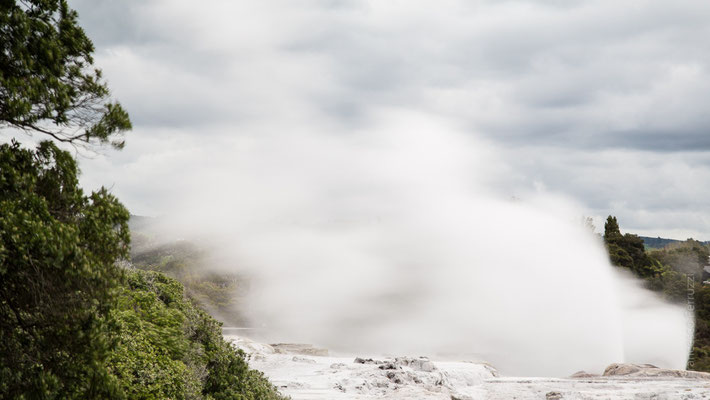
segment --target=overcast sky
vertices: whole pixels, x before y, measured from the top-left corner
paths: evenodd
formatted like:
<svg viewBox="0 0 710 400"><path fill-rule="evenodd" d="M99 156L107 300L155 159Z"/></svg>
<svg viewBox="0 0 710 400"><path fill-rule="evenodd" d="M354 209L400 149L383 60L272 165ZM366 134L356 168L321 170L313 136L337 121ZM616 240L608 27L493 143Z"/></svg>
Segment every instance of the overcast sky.
<svg viewBox="0 0 710 400"><path fill-rule="evenodd" d="M83 182L87 187L108 186L135 214L158 215L184 188L180 183L189 177L209 177L242 138L284 132L327 131L334 135L356 134L372 126L381 110L403 110L439 118L493 146L505 167L497 189L512 196L536 188L567 196L582 204L589 216L617 215L623 230L646 235L710 240L710 63L710 3L705 0L653 1L601 1L549 0L527 1L381 1L307 0L301 1L69 0L79 13L80 22L96 45L96 64L102 68L114 95L129 112L135 125L122 152L110 151L82 162Z"/></svg>

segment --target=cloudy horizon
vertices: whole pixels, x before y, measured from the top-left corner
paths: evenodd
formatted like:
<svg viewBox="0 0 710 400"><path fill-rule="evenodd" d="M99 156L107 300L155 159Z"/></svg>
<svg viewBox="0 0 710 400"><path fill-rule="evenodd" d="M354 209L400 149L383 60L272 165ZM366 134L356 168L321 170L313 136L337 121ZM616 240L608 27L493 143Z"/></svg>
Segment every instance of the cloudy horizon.
<svg viewBox="0 0 710 400"><path fill-rule="evenodd" d="M516 198L539 189L570 198L595 219L597 230L603 229L603 217L616 214L623 230L649 236L710 240L710 186L710 136L705 132L710 116L704 97L710 88L709 2L693 1L660 3L645 1L611 2L541 1L443 1L434 6L424 2L324 1L291 2L283 1L250 2L213 0L200 2L157 0L143 1L72 0L68 3L79 12L80 22L96 45L96 65L103 70L113 94L130 113L134 125L121 152L110 151L81 161L83 185L91 189L105 185L136 215L159 215L196 180L212 178L239 146L247 146L255 138L316 131L335 135L356 135L376 128L383 113L410 113L435 118L458 132L467 133L494 150L496 162L491 164L492 186L503 195Z"/></svg>

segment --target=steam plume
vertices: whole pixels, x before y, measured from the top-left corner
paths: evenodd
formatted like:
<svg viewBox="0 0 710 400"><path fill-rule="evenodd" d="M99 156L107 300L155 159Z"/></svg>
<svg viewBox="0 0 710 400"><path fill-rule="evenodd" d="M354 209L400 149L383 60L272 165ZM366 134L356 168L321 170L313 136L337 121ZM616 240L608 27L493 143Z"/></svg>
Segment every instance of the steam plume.
<svg viewBox="0 0 710 400"><path fill-rule="evenodd" d="M494 148L433 119L409 113L390 112L376 123L377 128L359 132L266 134L236 141L230 160L216 160L213 176L191 183L194 195L188 195L177 209L183 217L178 225L187 237L208 238L221 253L221 265L252 277L247 311L254 326L263 327L269 340L315 343L337 351L467 357L485 359L507 374L564 376L579 370L599 371L612 362L651 362L661 367L684 368L689 348L688 319L682 307L666 304L609 265L602 243L578 223L583 211L568 200L544 192L516 193L520 200L511 200L510 193L498 194L496 182L505 178L506 168L496 160Z"/></svg>

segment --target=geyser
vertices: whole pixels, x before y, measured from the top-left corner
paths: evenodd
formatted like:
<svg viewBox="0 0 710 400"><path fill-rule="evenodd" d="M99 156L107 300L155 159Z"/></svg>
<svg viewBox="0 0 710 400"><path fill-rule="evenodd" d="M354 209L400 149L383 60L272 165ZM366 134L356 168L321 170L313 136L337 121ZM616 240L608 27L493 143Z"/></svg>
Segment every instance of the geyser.
<svg viewBox="0 0 710 400"><path fill-rule="evenodd" d="M667 304L610 266L600 240L578 222L583 212L571 202L540 190L502 195L495 189L507 170L495 157L495 148L429 118L409 113L388 113L371 130L341 134L312 133L266 134L237 140L229 160L210 160L214 167L211 179L189 183L192 194L178 208L185 236L208 238L221 252L221 265L250 275L251 282L246 309L253 325L263 327L270 340L314 343L337 351L467 357L488 360L505 375L565 376L579 370L599 372L611 362L650 362L662 367L684 369L690 344L688 324L692 324L682 307Z"/></svg>

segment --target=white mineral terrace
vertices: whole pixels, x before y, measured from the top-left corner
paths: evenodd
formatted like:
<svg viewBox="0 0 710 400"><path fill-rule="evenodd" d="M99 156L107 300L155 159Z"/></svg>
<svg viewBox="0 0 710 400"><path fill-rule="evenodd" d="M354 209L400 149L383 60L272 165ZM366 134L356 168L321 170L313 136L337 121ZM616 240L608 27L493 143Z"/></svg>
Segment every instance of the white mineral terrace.
<svg viewBox="0 0 710 400"><path fill-rule="evenodd" d="M495 400L524 399L632 399L636 400L651 399L710 399L710 374L660 369L648 365L612 364L604 371L570 372L570 377L556 378L500 376L494 367L480 362L431 360L426 357L397 357L389 356L330 354L327 350L299 344L264 344L237 335L249 331L227 328L224 337L249 354L249 366L263 372L283 393L294 399L327 399L331 400L370 399L487 399Z"/></svg>

